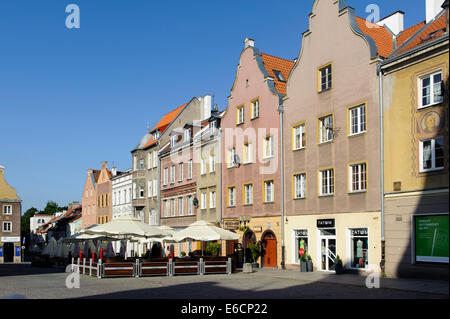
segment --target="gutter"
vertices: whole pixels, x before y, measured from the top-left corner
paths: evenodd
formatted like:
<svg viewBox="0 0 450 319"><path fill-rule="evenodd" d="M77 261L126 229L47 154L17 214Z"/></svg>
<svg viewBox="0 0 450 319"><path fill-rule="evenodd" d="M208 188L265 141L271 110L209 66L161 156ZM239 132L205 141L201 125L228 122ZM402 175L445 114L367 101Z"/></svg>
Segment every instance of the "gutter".
<svg viewBox="0 0 450 319"><path fill-rule="evenodd" d="M380 129L380 194L381 216L381 265L382 273L384 273L385 257L385 222L384 199L384 130L383 113L384 109L383 100L383 73L382 69L381 64L377 64L377 70L379 81L379 95Z"/></svg>

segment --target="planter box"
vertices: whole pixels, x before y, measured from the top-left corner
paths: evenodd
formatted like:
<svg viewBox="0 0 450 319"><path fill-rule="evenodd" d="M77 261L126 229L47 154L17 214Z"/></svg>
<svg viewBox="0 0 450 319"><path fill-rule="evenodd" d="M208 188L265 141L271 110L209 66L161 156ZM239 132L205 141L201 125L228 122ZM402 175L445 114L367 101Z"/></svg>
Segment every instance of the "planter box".
<svg viewBox="0 0 450 319"><path fill-rule="evenodd" d="M344 270L343 265L338 263L337 265L336 263L335 270L336 274L343 274L344 272Z"/></svg>
<svg viewBox="0 0 450 319"><path fill-rule="evenodd" d="M307 265L307 271L309 272L313 272L313 263L312 262L308 262Z"/></svg>
<svg viewBox="0 0 450 319"><path fill-rule="evenodd" d="M305 262L301 262L300 265L300 271L303 272L307 272L308 270L307 263Z"/></svg>

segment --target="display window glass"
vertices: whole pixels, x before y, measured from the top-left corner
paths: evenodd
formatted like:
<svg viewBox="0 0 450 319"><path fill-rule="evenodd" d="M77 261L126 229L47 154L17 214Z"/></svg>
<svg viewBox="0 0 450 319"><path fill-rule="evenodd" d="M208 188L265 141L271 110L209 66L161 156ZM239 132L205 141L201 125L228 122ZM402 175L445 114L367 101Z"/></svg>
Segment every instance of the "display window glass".
<svg viewBox="0 0 450 319"><path fill-rule="evenodd" d="M294 230L295 238L295 247L294 260L296 264L300 263L300 260L301 254L308 253L308 230L304 229L300 229L302 230Z"/></svg>
<svg viewBox="0 0 450 319"><path fill-rule="evenodd" d="M369 262L368 239L368 228L351 228L350 231L351 260L351 268L358 269L367 269Z"/></svg>

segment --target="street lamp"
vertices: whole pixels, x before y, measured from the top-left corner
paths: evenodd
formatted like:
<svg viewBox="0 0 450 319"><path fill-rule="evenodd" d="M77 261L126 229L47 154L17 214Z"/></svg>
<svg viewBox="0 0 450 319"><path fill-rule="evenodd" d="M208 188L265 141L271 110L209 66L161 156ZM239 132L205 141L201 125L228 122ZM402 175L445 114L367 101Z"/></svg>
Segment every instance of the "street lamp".
<svg viewBox="0 0 450 319"><path fill-rule="evenodd" d="M250 224L250 217L246 216L240 216L240 225L242 225L243 223L244 228L246 227L249 222ZM243 253L244 263L246 263L246 232L244 232L243 241L243 248L244 252Z"/></svg>

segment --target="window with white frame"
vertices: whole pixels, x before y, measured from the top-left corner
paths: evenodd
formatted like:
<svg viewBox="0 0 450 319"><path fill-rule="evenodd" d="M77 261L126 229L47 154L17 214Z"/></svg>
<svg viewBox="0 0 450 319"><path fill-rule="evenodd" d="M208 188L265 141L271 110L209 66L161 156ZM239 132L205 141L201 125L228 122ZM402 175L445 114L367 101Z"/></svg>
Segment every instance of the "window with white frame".
<svg viewBox="0 0 450 319"><path fill-rule="evenodd" d="M216 208L216 193L215 191L211 191L210 194L210 208L212 209Z"/></svg>
<svg viewBox="0 0 450 319"><path fill-rule="evenodd" d="M158 163L158 158L157 151L154 151L153 154L153 167L156 168Z"/></svg>
<svg viewBox="0 0 450 319"><path fill-rule="evenodd" d="M269 181L264 181L264 201L265 203L269 203L274 201L274 181L272 180L267 180Z"/></svg>
<svg viewBox="0 0 450 319"><path fill-rule="evenodd" d="M179 216L183 216L184 210L183 203L183 199L184 198L180 197L178 199L178 212Z"/></svg>
<svg viewBox="0 0 450 319"><path fill-rule="evenodd" d="M362 133L366 131L366 106L367 105L363 104L362 105L355 107L349 109L349 121L350 127L349 131L350 135L353 135Z"/></svg>
<svg viewBox="0 0 450 319"><path fill-rule="evenodd" d="M201 160L201 175L207 174L206 173L206 160L207 159L203 158Z"/></svg>
<svg viewBox="0 0 450 319"><path fill-rule="evenodd" d="M164 168L163 181L164 185L167 185L168 183L168 168Z"/></svg>
<svg viewBox="0 0 450 319"><path fill-rule="evenodd" d="M234 166L236 151L235 147L233 147L228 150L228 156L227 167L229 168L234 167Z"/></svg>
<svg viewBox="0 0 450 319"><path fill-rule="evenodd" d="M210 155L209 167L209 171L210 173L215 172L215 155Z"/></svg>
<svg viewBox="0 0 450 319"><path fill-rule="evenodd" d="M179 167L179 181L181 182L183 179L183 163L179 163L178 165Z"/></svg>
<svg viewBox="0 0 450 319"><path fill-rule="evenodd" d="M153 195L154 197L157 196L158 188L158 184L157 184L158 182L156 178L154 181L153 179Z"/></svg>
<svg viewBox="0 0 450 319"><path fill-rule="evenodd" d="M253 203L253 184L249 183L251 184L245 184L244 187L244 205L252 205Z"/></svg>
<svg viewBox="0 0 450 319"><path fill-rule="evenodd" d="M349 168L349 178L350 192L357 192L366 191L367 189L367 170L366 163L359 163L361 164L350 165Z"/></svg>
<svg viewBox="0 0 450 319"><path fill-rule="evenodd" d="M442 86L442 71L440 71L435 73L424 76L419 79L420 97L419 108L428 106L440 103L443 101Z"/></svg>
<svg viewBox="0 0 450 319"><path fill-rule="evenodd" d="M369 264L369 259L368 252L369 254L368 243L368 228L351 228L349 231L350 250L351 248L350 257L351 261L350 263L350 267L356 269L366 269Z"/></svg>
<svg viewBox="0 0 450 319"><path fill-rule="evenodd" d="M301 124L294 127L293 128L293 150L297 150L302 149L306 146L306 135L305 124Z"/></svg>
<svg viewBox="0 0 450 319"><path fill-rule="evenodd" d="M237 123L238 125L244 123L244 106L239 106L241 107L238 107L236 111L237 113L236 125Z"/></svg>
<svg viewBox="0 0 450 319"><path fill-rule="evenodd" d="M143 198L144 196L144 187L140 186L139 191L139 198Z"/></svg>
<svg viewBox="0 0 450 319"><path fill-rule="evenodd" d="M235 206L236 204L236 191L235 187L228 187L228 194L227 198L228 202L228 206Z"/></svg>
<svg viewBox="0 0 450 319"><path fill-rule="evenodd" d="M192 179L192 160L189 160L188 162L188 166L187 179Z"/></svg>
<svg viewBox="0 0 450 319"><path fill-rule="evenodd" d="M172 148L176 145L177 137L178 136L171 136L170 139L170 147Z"/></svg>
<svg viewBox="0 0 450 319"><path fill-rule="evenodd" d="M4 205L3 208L3 214L6 215L12 215L12 205Z"/></svg>
<svg viewBox="0 0 450 319"><path fill-rule="evenodd" d="M3 232L12 232L12 222L3 222Z"/></svg>
<svg viewBox="0 0 450 319"><path fill-rule="evenodd" d="M294 199L302 199L306 197L306 175L305 173L301 173L299 174L295 174L294 177Z"/></svg>
<svg viewBox="0 0 450 319"><path fill-rule="evenodd" d="M258 118L259 116L260 109L259 104L259 99L255 100L251 103L251 111L252 119Z"/></svg>
<svg viewBox="0 0 450 319"><path fill-rule="evenodd" d="M324 170L319 171L319 191L321 196L332 195L334 194L334 169L328 169Z"/></svg>
<svg viewBox="0 0 450 319"><path fill-rule="evenodd" d="M201 209L206 209L207 207L207 194L203 192L201 194Z"/></svg>
<svg viewBox="0 0 450 319"><path fill-rule="evenodd" d="M136 199L137 189L136 183L133 183L133 199Z"/></svg>
<svg viewBox="0 0 450 319"><path fill-rule="evenodd" d="M333 140L333 116L331 115L327 115L327 116L320 118L319 119L319 143L323 143L328 142Z"/></svg>
<svg viewBox="0 0 450 319"><path fill-rule="evenodd" d="M252 143L249 142L244 144L244 152L243 156L244 158L244 163L251 163L253 159L252 158Z"/></svg>
<svg viewBox="0 0 450 319"><path fill-rule="evenodd" d="M187 196L187 215L193 215L193 200L192 196Z"/></svg>
<svg viewBox="0 0 450 319"><path fill-rule="evenodd" d="M300 229L298 230L294 230L295 242L294 260L296 264L300 263L300 259L303 254L308 253L308 230L306 229Z"/></svg>
<svg viewBox="0 0 450 319"><path fill-rule="evenodd" d="M148 180L148 197L152 197L153 191L152 187L153 185L152 180Z"/></svg>
<svg viewBox="0 0 450 319"><path fill-rule="evenodd" d="M172 217L175 216L175 199L171 199L170 202L170 210L171 214L170 214Z"/></svg>
<svg viewBox="0 0 450 319"><path fill-rule="evenodd" d="M142 170L146 169L145 168L144 159L140 159L139 165L139 169Z"/></svg>
<svg viewBox="0 0 450 319"><path fill-rule="evenodd" d="M189 128L187 129L185 129L184 132L184 140L185 142L190 141L191 135L191 129Z"/></svg>
<svg viewBox="0 0 450 319"><path fill-rule="evenodd" d="M168 200L164 200L164 217L168 217L169 215L169 202Z"/></svg>
<svg viewBox="0 0 450 319"><path fill-rule="evenodd" d="M216 132L217 124L215 120L211 122L210 125L211 134L215 133Z"/></svg>
<svg viewBox="0 0 450 319"><path fill-rule="evenodd" d="M172 165L170 168L170 182L171 184L175 183L175 165Z"/></svg>
<svg viewBox="0 0 450 319"><path fill-rule="evenodd" d="M156 212L155 210L151 210L150 214L149 223L149 224L154 226L157 225L157 219Z"/></svg>
<svg viewBox="0 0 450 319"><path fill-rule="evenodd" d="M444 168L444 141L443 137L428 139L419 141L419 156L420 172L426 172L435 170L439 170Z"/></svg>
<svg viewBox="0 0 450 319"><path fill-rule="evenodd" d="M274 156L274 140L273 136L267 136L264 140L264 158L268 158Z"/></svg>
<svg viewBox="0 0 450 319"><path fill-rule="evenodd" d="M152 154L150 151L148 154L148 167L149 169L153 167L152 158Z"/></svg>
<svg viewBox="0 0 450 319"><path fill-rule="evenodd" d="M332 86L332 68L331 64L319 69L320 85L319 91L324 91L330 89Z"/></svg>
<svg viewBox="0 0 450 319"><path fill-rule="evenodd" d="M137 155L134 155L133 162L134 166L133 164L133 167L136 172L137 168Z"/></svg>

